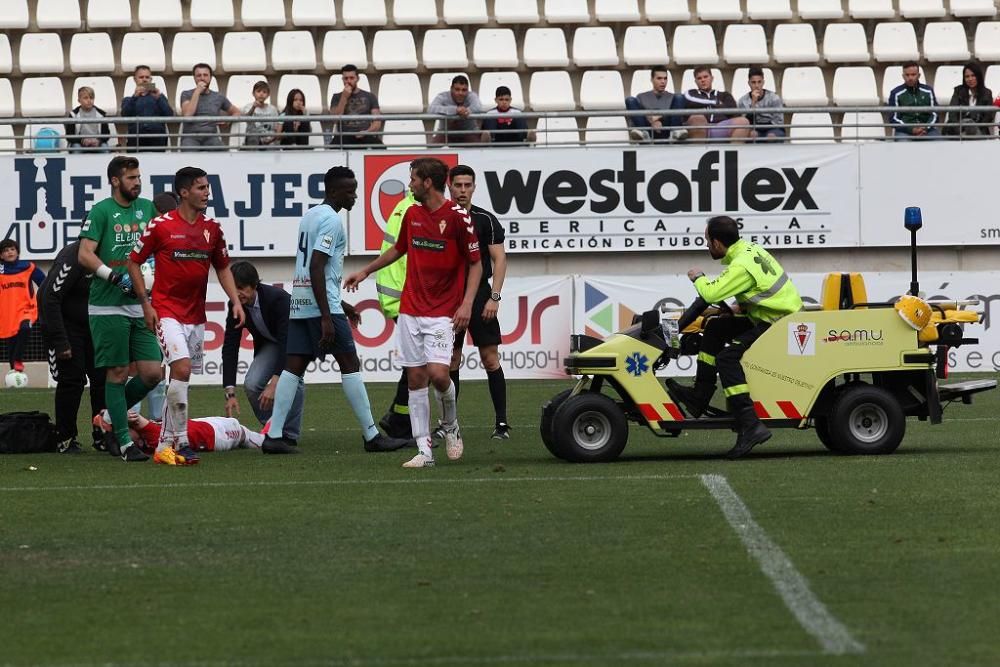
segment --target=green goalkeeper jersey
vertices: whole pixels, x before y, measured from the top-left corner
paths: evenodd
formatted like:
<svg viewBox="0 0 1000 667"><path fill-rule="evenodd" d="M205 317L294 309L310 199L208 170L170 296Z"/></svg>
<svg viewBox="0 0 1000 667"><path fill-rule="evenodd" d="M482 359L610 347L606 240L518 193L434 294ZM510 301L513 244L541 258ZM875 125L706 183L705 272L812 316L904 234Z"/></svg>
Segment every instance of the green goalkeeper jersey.
<svg viewBox="0 0 1000 667"><path fill-rule="evenodd" d="M96 256L115 273L127 273L127 259L130 252L150 221L157 215L150 199L138 198L126 207L119 205L112 196L96 203L90 210L87 219L81 229L80 238L97 241ZM132 317L142 317L142 308L136 299L125 295L118 287L105 280L94 279L91 284L89 298L89 315L124 315Z"/></svg>

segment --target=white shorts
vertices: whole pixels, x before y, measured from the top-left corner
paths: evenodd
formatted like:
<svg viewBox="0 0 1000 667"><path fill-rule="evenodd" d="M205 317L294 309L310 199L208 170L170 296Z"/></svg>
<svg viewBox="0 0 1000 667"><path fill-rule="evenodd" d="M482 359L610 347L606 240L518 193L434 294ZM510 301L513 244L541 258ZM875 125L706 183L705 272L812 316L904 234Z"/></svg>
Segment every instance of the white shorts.
<svg viewBox="0 0 1000 667"><path fill-rule="evenodd" d="M204 324L183 324L172 318L160 318L157 330L157 336L163 356L164 363L168 366L175 361L183 359L190 359L192 374L203 374L204 348Z"/></svg>
<svg viewBox="0 0 1000 667"><path fill-rule="evenodd" d="M235 418L221 417L209 417L192 420L208 423L214 430L214 451L227 451L240 448L259 448L263 442L264 438L262 434L249 430Z"/></svg>
<svg viewBox="0 0 1000 667"><path fill-rule="evenodd" d="M397 319L397 343L400 365L404 367L414 367L423 366L429 363L436 363L450 366L455 335L450 317L422 317L400 314Z"/></svg>

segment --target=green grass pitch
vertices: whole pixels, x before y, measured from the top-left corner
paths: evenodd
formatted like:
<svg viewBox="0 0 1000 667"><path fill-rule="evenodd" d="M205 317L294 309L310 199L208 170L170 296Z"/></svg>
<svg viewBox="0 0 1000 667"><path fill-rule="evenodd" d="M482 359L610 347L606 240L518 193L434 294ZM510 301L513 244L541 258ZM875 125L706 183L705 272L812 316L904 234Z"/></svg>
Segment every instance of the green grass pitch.
<svg viewBox="0 0 1000 667"><path fill-rule="evenodd" d="M538 436L539 405L570 382L510 382L512 441L491 441L492 411L485 383L465 382L459 403L467 456L453 464L441 452L436 469L403 470L409 452L366 454L352 414L338 386L309 386L301 456L266 457L253 450L205 455L195 468L127 464L91 450L77 456L0 456L0 665L669 665L1000 665L997 594L1000 583L1000 477L998 463L1000 393L980 394L972 406L951 406L939 427L911 420L902 447L890 457L844 457L827 454L812 432L781 431L743 462L721 460L734 438L727 430L660 440L635 426L622 459L610 465L570 465L551 458ZM799 621L710 494L702 475L723 475L762 531L804 579L815 599L864 649L831 654ZM50 390L0 391L0 410L51 409ZM192 414L206 417L223 409L219 388L194 388ZM390 385L369 386L376 413L390 401Z"/></svg>

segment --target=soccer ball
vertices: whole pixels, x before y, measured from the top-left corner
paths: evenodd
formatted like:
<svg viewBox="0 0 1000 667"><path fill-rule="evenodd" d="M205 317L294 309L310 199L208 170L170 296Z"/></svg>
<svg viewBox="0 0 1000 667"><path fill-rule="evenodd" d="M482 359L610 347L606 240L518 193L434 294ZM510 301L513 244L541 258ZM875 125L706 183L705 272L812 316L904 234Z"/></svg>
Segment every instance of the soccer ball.
<svg viewBox="0 0 1000 667"><path fill-rule="evenodd" d="M145 262L140 266L140 270L143 276L145 288L148 294L152 289L154 278L154 269L150 262Z"/></svg>
<svg viewBox="0 0 1000 667"><path fill-rule="evenodd" d="M14 370L10 370L5 377L5 386L8 388L24 388L28 386L28 376L22 372Z"/></svg>

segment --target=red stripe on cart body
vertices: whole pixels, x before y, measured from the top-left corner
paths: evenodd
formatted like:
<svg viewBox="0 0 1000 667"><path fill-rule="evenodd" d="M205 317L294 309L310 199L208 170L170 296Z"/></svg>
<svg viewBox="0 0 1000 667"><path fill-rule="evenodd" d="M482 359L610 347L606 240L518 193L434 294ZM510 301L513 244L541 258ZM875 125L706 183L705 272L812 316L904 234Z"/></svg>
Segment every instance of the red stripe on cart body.
<svg viewBox="0 0 1000 667"><path fill-rule="evenodd" d="M684 421L684 416L676 405L671 403L664 403L663 405L670 415L675 421Z"/></svg>
<svg viewBox="0 0 1000 667"><path fill-rule="evenodd" d="M776 401L777 404L784 414L786 418L793 419L802 419L802 415L798 411L792 402L788 401Z"/></svg>
<svg viewBox="0 0 1000 667"><path fill-rule="evenodd" d="M637 404L644 417L648 421L659 421L661 418L661 416L651 404Z"/></svg>

